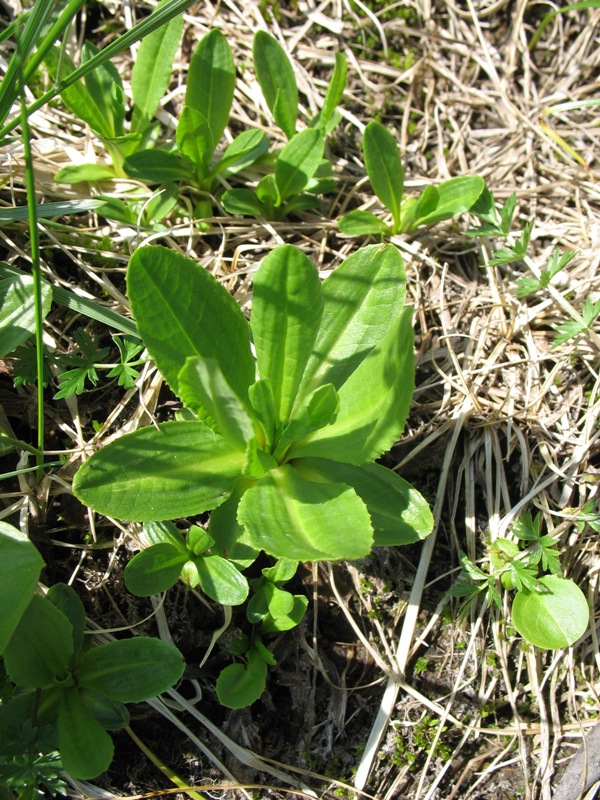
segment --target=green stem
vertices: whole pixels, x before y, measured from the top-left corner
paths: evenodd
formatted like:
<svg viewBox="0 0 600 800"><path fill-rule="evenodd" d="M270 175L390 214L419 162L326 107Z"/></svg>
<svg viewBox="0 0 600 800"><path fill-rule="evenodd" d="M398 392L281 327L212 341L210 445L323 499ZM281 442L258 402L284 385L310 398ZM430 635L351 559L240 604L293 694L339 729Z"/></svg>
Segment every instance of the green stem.
<svg viewBox="0 0 600 800"><path fill-rule="evenodd" d="M20 98L21 120L24 153L26 186L28 205L28 217L30 230L32 270L34 285L34 297L36 328L35 332L36 348L37 390L37 408L38 430L36 461L38 472L38 480L41 479L41 472L43 465L44 431L44 385L43 380L44 370L42 330L43 321L39 237L35 180L30 142L30 135L25 98L25 86L23 74L23 61L19 59L18 66L20 82ZM20 36L17 32L15 38L18 53L20 49Z"/></svg>

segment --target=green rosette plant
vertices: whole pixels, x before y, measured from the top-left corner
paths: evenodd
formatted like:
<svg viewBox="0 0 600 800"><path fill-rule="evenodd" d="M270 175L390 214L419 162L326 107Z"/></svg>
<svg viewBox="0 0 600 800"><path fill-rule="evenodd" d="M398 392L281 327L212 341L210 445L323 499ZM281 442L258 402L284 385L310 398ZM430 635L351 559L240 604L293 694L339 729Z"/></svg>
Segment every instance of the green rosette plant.
<svg viewBox="0 0 600 800"><path fill-rule="evenodd" d="M86 506L119 519L146 522L170 520L212 511L208 531L213 543L211 550L245 567L261 550L276 558L297 561L357 559L367 555L374 545L402 545L425 538L432 529L432 514L423 496L403 478L375 462L401 435L410 406L414 382L411 310L405 306L405 278L401 256L395 246L370 246L353 254L321 283L317 270L300 249L284 244L267 255L255 277L252 311L249 324L233 298L210 273L187 258L163 247L141 247L131 258L127 276L128 294L141 337L161 373L186 407L181 418L126 434L95 453L77 470L72 491Z"/></svg>

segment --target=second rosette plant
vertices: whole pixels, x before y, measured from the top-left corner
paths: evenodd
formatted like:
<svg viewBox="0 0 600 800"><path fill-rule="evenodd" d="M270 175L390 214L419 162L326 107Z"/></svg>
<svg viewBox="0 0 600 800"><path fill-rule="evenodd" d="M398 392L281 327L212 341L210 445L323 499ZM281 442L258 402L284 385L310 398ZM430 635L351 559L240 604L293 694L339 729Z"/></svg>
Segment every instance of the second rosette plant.
<svg viewBox="0 0 600 800"><path fill-rule="evenodd" d="M249 323L232 297L208 271L187 258L163 247L142 247L131 258L127 275L128 293L138 329L152 359L185 408L175 420L130 432L94 453L77 472L72 486L78 499L99 512L123 520L154 522L188 517L211 511L207 554L218 554L243 569L262 551L276 558L300 561L356 559L367 555L373 546L403 545L425 538L433 528L429 506L418 491L397 474L374 462L400 438L410 406L414 383L412 309L405 307L406 283L401 255L393 245L365 247L348 258L322 282L312 262L297 247L282 245L267 255L255 276L251 317Z"/></svg>

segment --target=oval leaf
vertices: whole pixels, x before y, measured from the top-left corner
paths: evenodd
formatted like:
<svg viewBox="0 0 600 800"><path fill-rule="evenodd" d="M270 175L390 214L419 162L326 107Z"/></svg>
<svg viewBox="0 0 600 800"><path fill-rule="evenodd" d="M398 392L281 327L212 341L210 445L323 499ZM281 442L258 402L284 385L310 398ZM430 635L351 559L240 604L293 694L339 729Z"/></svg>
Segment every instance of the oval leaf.
<svg viewBox="0 0 600 800"><path fill-rule="evenodd" d="M392 214L395 230L400 229L400 208L402 199L404 180L404 171L395 137L379 123L371 120L365 128L363 136L363 148L366 168L373 190L381 202Z"/></svg>
<svg viewBox="0 0 600 800"><path fill-rule="evenodd" d="M247 580L230 561L217 555L208 555L194 559L197 568L200 586L206 595L222 605L233 606L242 604L248 596L249 588Z"/></svg>
<svg viewBox="0 0 600 800"><path fill-rule="evenodd" d="M63 768L73 777L80 779L90 779L96 777L108 768L113 758L114 746L110 736L88 710L76 689L70 689L62 695L58 719L59 746Z"/></svg>
<svg viewBox="0 0 600 800"><path fill-rule="evenodd" d="M282 130L289 140L294 136L298 111L298 92L293 68L287 55L276 39L264 31L259 30L255 35L253 43L253 60L257 79L268 106L273 114L276 123Z"/></svg>
<svg viewBox="0 0 600 800"><path fill-rule="evenodd" d="M188 71L185 104L199 112L207 120L212 136L213 146L218 145L228 121L234 94L235 80L235 67L230 46L225 36L216 27L203 37L198 44L192 56Z"/></svg>
<svg viewBox="0 0 600 800"><path fill-rule="evenodd" d="M99 512L121 519L146 522L173 519L197 514L217 507L228 497L241 473L244 463L244 453L232 450L229 444L198 420L167 422L156 427L150 426L126 435L104 447L85 462L76 474L73 483L73 491L80 501Z"/></svg>
<svg viewBox="0 0 600 800"><path fill-rule="evenodd" d="M247 666L240 664L232 664L221 671L216 683L216 689L219 703L227 708L239 709L250 705L261 697L266 687L267 665L254 649L248 653L248 662Z"/></svg>
<svg viewBox="0 0 600 800"><path fill-rule="evenodd" d="M179 549L168 543L159 543L139 552L129 561L124 571L124 578L127 589L136 596L150 596L165 591L170 588L177 582L183 565L187 559L187 553L182 553Z"/></svg>
<svg viewBox="0 0 600 800"><path fill-rule="evenodd" d="M294 135L281 151L275 163L275 182L277 187L280 203L297 194L305 188L319 167L324 151L324 140L321 132L315 128L308 128Z"/></svg>
<svg viewBox="0 0 600 800"><path fill-rule="evenodd" d="M66 616L47 599L35 594L28 606L5 649L3 656L8 677L15 683L26 688L41 688L49 686L66 676L69 662L73 654L73 629Z"/></svg>
<svg viewBox="0 0 600 800"><path fill-rule="evenodd" d="M547 575L538 580L546 591L540 592L532 592L525 590L517 592L512 605L512 619L516 629L523 637L536 646L545 649L556 649L572 645L585 633L589 618L589 608L584 594L573 581L553 575Z"/></svg>
<svg viewBox="0 0 600 800"><path fill-rule="evenodd" d="M176 393L178 389L178 375L188 357L199 356L216 359L228 383L240 398L246 400L248 387L255 379L255 366L250 347L249 327L236 302L209 272L189 259L165 247L144 247L135 252L130 261L127 276L128 293L140 334L158 368Z"/></svg>
<svg viewBox="0 0 600 800"><path fill-rule="evenodd" d="M0 608L3 612L0 616L0 653L2 653L34 594L44 562L40 554L25 534L5 522L0 522L0 564L2 564L2 580L0 580Z"/></svg>
<svg viewBox="0 0 600 800"><path fill-rule="evenodd" d="M76 674L77 683L80 687L90 689L124 703L131 702L139 702L151 698L172 687L182 676L185 666L182 655L174 645L155 638L140 636L132 639L116 641L93 648L84 654Z"/></svg>
<svg viewBox="0 0 600 800"><path fill-rule="evenodd" d="M303 561L357 559L369 553L373 542L373 531L366 506L351 487L336 483L319 483L306 480L291 465L283 465L260 479L253 488L248 489L240 501L238 519L247 529L254 544L275 557Z"/></svg>

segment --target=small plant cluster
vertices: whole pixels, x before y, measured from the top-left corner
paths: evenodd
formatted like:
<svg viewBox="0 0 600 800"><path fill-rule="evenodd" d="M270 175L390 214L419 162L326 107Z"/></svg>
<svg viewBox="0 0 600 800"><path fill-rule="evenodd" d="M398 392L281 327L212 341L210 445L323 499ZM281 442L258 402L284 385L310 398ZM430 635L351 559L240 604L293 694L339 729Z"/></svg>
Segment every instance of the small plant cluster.
<svg viewBox="0 0 600 800"><path fill-rule="evenodd" d="M554 649L572 645L584 634L588 624L589 610L585 596L575 582L563 576L557 538L542 533L542 517L539 513L534 517L526 511L511 528L515 539L497 538L488 548L490 570L486 572L471 562L465 554L461 557L462 574L450 591L450 595L462 599L461 613L465 613L482 593L487 603L502 611L503 607L499 586L515 593L512 603L511 615L513 624L520 635L532 644L543 649Z"/></svg>
<svg viewBox="0 0 600 800"><path fill-rule="evenodd" d="M412 309L407 306L403 259L391 239L470 211L484 223L469 235L507 240L490 263L501 266L525 258L533 226L530 222L517 240L509 233L517 202L513 195L499 212L481 177L464 175L424 189L416 198L404 195L404 168L394 136L375 120L365 127L362 143L367 176L388 218L355 208L338 222L347 236L374 236L382 242L357 249L323 281L308 255L288 243L271 250L254 276L250 320L209 271L165 246L143 246L134 251L127 269L127 292L135 322L64 290L9 269L0 283L0 357L13 356L17 381L45 383L58 376L56 399L68 398L98 383L100 369L124 388L132 388L149 356L183 406L172 420L128 433L91 454L75 475L72 492L87 507L117 519L143 523L139 551L127 564L123 576L129 592L144 597L167 591L179 581L225 607L244 606L244 629L227 644L232 662L220 672L214 689L221 705L242 709L265 691L273 637L302 623L308 599L287 589L301 562L353 560L370 555L372 548L412 544L427 538L434 524L427 502L413 485L376 462L402 435L414 388ZM167 88L182 29L182 0L163 3L126 38L128 45L142 37L131 82L131 107L109 54L85 42L79 68L54 44L81 1L53 17L53 3L39 0L27 17L15 56L0 87L0 120L3 125L17 95L44 60L58 86L44 101L56 96L96 133L112 162L66 167L56 178L73 184L127 177L158 187L149 200L145 193L29 207L32 239L36 236L35 213L52 215L96 208L103 217L130 225L156 227L179 211L183 191L193 198L195 219L205 219L215 211L278 220L319 206L319 197L337 188L325 143L337 124L348 69L339 52L320 112L299 130L298 86L287 54L271 35L258 31L253 42L253 67L266 104L286 143L277 149L261 129L242 131L221 149L233 104L236 76L231 47L217 29L199 41L189 64L184 105L173 139L166 141L154 114ZM42 786L52 794L63 790L62 770L79 779L93 778L107 768L114 752L109 732L128 725L127 703L140 702L172 687L184 673L183 657L172 644L142 636L95 644L86 629L85 608L73 588L61 583L39 591L42 557L24 534L0 522L0 653L5 674L0 685L0 774L8 790L27 800ZM516 540L498 538L489 549L489 574L463 558L463 575L452 591L467 604L484 592L487 602L502 606L500 588L516 592L511 612L515 626L534 645L549 648L571 645L585 630L588 608L580 589L562 576L556 540L541 533L541 520L524 514L512 530ZM53 302L111 327L119 359L110 363L111 349L83 328L75 333L72 351L43 357L41 327ZM573 254L554 254L538 278L521 280L520 294L546 290ZM590 327L600 311L593 302L558 330L558 344ZM42 470L43 439L36 449L1 432L0 452L19 447L35 454ZM414 731L418 747L430 746L436 731L428 720ZM10 220L22 219L21 210L12 208ZM35 333L37 348L23 349ZM210 511L206 525L197 519Z"/></svg>

